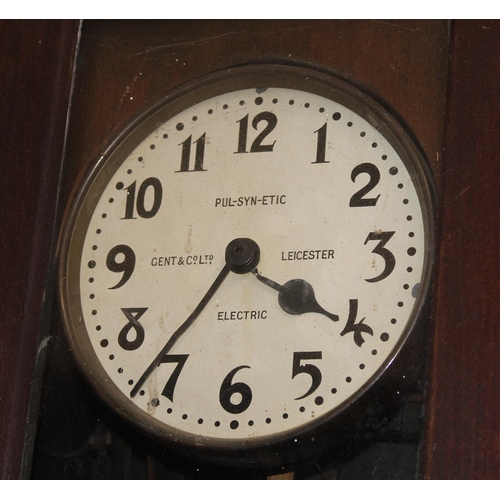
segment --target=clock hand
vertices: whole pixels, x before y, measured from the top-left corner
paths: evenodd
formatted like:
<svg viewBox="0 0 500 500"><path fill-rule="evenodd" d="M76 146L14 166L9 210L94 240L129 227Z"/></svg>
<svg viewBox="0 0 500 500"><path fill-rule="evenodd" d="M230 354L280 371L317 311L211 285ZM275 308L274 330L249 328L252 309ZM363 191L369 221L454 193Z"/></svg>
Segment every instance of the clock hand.
<svg viewBox="0 0 500 500"><path fill-rule="evenodd" d="M340 317L327 311L319 305L315 297L313 287L307 282L301 279L290 280L283 285L281 285L259 274L257 268L251 271L259 281L279 292L278 299L279 304L284 311L293 315L299 315L310 312L314 312L322 314L334 321L338 321Z"/></svg>
<svg viewBox="0 0 500 500"><path fill-rule="evenodd" d="M198 305L185 321L171 336L168 341L139 379L130 393L131 398L135 397L141 388L152 373L159 365L164 357L172 348L178 340L194 322L199 316L230 272L232 271L238 274L243 274L252 270L258 263L260 256L260 250L257 244L252 240L244 238L238 238L229 243L226 249L225 256L226 263L215 280Z"/></svg>

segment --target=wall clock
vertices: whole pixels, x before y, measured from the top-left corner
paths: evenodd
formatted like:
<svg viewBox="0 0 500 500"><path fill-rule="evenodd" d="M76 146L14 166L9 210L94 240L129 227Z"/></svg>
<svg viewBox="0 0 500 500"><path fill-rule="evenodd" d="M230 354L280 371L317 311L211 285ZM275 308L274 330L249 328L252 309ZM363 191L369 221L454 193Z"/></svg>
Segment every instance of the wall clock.
<svg viewBox="0 0 500 500"><path fill-rule="evenodd" d="M393 116L368 95L340 79L308 68L276 64L264 64L232 68L211 74L176 89L137 117L99 156L77 190L64 222L59 253L60 297L66 331L78 363L100 396L129 422L168 445L218 460L242 458L248 463L280 461L305 449L305 444L335 424L379 380L407 341L422 311L431 276L434 244L434 188L429 168L415 144ZM260 450L287 450L264 458Z"/></svg>

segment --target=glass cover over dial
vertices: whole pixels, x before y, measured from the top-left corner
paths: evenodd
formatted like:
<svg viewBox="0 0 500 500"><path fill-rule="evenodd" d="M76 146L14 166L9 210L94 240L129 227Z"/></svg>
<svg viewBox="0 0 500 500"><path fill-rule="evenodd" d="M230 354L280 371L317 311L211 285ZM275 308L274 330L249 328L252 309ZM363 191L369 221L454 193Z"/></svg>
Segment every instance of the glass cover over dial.
<svg viewBox="0 0 500 500"><path fill-rule="evenodd" d="M135 121L94 166L69 217L61 270L65 278L61 297L67 326L76 354L105 398L135 422L175 439L232 445L292 435L334 416L373 383L401 347L417 317L428 283L432 241L431 204L425 169L415 149L398 138L403 136L369 99L344 89L343 83L329 87L304 77L282 78L269 76L264 86L252 79L224 77L165 101Z"/></svg>

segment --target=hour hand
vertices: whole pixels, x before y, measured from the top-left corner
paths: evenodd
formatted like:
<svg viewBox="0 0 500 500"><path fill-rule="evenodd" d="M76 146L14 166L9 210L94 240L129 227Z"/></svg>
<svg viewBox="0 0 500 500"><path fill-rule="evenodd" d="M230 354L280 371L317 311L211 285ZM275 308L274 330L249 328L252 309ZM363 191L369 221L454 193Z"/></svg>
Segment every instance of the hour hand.
<svg viewBox="0 0 500 500"><path fill-rule="evenodd" d="M289 314L296 315L300 315L306 313L313 312L322 314L334 321L338 321L340 317L327 311L318 304L313 288L307 281L300 279L294 279L286 282L283 286L259 274L256 268L252 272L258 280L270 287L278 291L278 301L281 308Z"/></svg>

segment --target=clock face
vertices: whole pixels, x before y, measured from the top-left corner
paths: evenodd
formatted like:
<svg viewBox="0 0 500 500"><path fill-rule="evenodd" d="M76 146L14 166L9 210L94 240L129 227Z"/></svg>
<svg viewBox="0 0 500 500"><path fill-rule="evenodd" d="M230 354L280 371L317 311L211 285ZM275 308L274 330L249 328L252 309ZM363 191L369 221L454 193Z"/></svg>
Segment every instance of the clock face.
<svg viewBox="0 0 500 500"><path fill-rule="evenodd" d="M128 128L94 166L80 190L66 223L61 259L61 295L66 327L77 357L101 395L130 420L167 440L237 447L291 438L338 415L373 384L401 348L418 316L428 286L433 242L431 196L424 162L391 117L367 97L342 82L308 71L277 67L228 72L193 85L155 105Z"/></svg>

